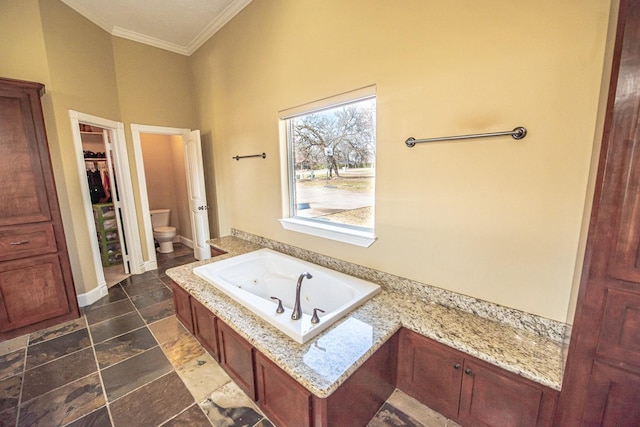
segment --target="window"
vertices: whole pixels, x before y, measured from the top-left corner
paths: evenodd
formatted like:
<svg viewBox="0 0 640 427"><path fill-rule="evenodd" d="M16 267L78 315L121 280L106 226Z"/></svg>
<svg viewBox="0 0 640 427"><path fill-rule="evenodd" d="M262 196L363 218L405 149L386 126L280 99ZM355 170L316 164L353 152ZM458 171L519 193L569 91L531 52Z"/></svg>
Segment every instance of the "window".
<svg viewBox="0 0 640 427"><path fill-rule="evenodd" d="M280 116L282 124L283 146L286 145L287 159L283 169L286 173L285 204L285 218L281 220L282 225L287 229L368 247L375 241L374 232L376 137L376 108L375 87L369 87L282 112Z"/></svg>

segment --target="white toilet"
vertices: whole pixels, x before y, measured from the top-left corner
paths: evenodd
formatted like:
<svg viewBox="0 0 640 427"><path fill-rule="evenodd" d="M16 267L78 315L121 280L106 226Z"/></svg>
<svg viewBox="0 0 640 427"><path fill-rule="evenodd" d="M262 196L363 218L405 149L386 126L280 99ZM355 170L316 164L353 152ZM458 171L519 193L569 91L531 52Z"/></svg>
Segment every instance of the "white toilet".
<svg viewBox="0 0 640 427"><path fill-rule="evenodd" d="M173 240L177 233L176 227L169 226L170 220L170 209L157 209L155 210L150 210L154 238L159 242L159 248L156 250L160 253L169 253L173 252Z"/></svg>

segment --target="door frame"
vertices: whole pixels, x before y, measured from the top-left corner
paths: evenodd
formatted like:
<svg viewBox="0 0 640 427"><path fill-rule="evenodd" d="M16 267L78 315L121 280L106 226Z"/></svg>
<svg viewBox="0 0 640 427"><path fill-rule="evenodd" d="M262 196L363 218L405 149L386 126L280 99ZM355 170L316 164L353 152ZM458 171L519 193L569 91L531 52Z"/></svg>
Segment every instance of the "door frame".
<svg viewBox="0 0 640 427"><path fill-rule="evenodd" d="M135 124L131 124L132 137L134 156L134 160L137 172L138 184L138 189L140 197L140 205L142 218L143 228L148 255L148 260L145 266L147 271L157 269L157 260L153 235L147 189L141 140L141 134L154 134L176 136L182 137L184 146L184 136L189 133L192 129ZM186 174L191 173L187 169Z"/></svg>
<svg viewBox="0 0 640 427"><path fill-rule="evenodd" d="M79 124L83 123L103 128L108 132L114 155L114 166L118 187L118 193L123 207L122 212L122 223L126 239L127 253L129 261L129 269L132 274L144 273L142 252L139 240L139 230L137 221L131 177L123 123L91 115L73 110L69 110L77 169L82 190L81 195L87 227L90 231L89 236L91 251L96 273L96 280L98 288L90 293L78 296L80 306L89 305L108 293L107 286L103 270L89 190L86 175L85 162L82 155L83 149Z"/></svg>

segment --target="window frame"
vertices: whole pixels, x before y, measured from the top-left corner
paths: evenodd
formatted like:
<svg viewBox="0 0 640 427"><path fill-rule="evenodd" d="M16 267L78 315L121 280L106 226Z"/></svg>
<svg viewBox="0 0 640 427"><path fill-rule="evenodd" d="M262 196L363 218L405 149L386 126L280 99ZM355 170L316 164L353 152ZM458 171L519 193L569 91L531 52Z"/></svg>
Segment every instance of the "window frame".
<svg viewBox="0 0 640 427"><path fill-rule="evenodd" d="M306 234L363 247L370 247L377 239L375 232L375 214L374 217L374 225L370 228L338 223L333 223L316 219L295 216L295 166L293 160L293 146L289 120L301 116L354 103L368 99L377 99L376 86L372 85L288 109L279 112L279 123L281 151L282 191L282 206L283 218L279 219L280 224L287 230ZM374 211L375 209L375 184L374 186Z"/></svg>

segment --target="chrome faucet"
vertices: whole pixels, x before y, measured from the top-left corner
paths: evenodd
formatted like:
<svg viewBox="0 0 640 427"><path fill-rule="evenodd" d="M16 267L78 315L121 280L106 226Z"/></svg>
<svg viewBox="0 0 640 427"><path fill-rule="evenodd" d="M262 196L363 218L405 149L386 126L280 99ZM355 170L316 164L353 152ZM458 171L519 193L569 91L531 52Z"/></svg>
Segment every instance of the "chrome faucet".
<svg viewBox="0 0 640 427"><path fill-rule="evenodd" d="M290 319L297 320L302 317L302 313L300 301L300 294L302 282L304 278L310 279L314 276L307 272L303 272L299 277L297 282L296 289L296 294L295 301L292 314Z"/></svg>

